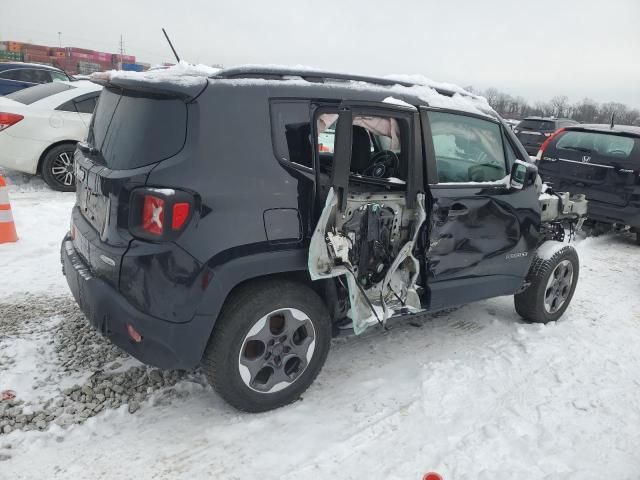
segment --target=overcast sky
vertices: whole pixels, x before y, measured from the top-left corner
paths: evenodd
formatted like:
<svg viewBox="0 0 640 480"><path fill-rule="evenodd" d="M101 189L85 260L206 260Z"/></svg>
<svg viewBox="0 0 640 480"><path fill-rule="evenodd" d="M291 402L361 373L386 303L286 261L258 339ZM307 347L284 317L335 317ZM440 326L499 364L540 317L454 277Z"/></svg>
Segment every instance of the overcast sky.
<svg viewBox="0 0 640 480"><path fill-rule="evenodd" d="M241 1L191 0L67 0L60 2L45 0L14 1L0 0L0 39L58 45L58 31L62 32L62 46L75 46L113 52L118 51L120 35L124 37L125 51L142 61L159 62L173 59L159 28L167 29L180 55L188 61L229 66L245 63L309 65L323 69L365 74L419 73L433 79L482 89L492 86L532 101L547 100L554 95L567 95L572 102L588 96L597 101L618 101L640 109L640 0L442 0L397 0L391 1L355 0L245 0Z"/></svg>

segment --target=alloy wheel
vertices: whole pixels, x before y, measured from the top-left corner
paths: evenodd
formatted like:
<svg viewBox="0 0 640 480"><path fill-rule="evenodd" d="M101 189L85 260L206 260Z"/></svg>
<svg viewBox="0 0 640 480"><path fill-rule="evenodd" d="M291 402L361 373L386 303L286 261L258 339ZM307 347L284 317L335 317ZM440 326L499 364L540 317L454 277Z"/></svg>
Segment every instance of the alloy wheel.
<svg viewBox="0 0 640 480"><path fill-rule="evenodd" d="M73 152L61 152L54 160L51 165L51 174L59 184L68 187L74 185L74 171Z"/></svg>
<svg viewBox="0 0 640 480"><path fill-rule="evenodd" d="M256 321L245 337L239 353L238 364L240 375L245 385L255 391L262 393L274 393L287 387L297 380L306 369L313 356L316 336L313 324L308 316L303 312L294 308L283 308L272 312Z"/></svg>
<svg viewBox="0 0 640 480"><path fill-rule="evenodd" d="M565 303L571 291L574 270L572 263L568 260L563 260L555 267L548 280L545 291L544 302L545 309L547 313L552 314L556 313Z"/></svg>

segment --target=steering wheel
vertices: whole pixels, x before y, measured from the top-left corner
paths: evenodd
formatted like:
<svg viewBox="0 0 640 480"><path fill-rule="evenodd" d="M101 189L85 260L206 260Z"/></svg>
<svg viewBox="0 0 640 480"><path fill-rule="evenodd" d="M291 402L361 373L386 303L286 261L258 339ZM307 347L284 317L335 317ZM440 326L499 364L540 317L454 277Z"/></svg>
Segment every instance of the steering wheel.
<svg viewBox="0 0 640 480"><path fill-rule="evenodd" d="M364 170L363 175L379 178L387 178L398 170L400 162L397 154L390 150L383 150L374 154L371 159L371 164Z"/></svg>

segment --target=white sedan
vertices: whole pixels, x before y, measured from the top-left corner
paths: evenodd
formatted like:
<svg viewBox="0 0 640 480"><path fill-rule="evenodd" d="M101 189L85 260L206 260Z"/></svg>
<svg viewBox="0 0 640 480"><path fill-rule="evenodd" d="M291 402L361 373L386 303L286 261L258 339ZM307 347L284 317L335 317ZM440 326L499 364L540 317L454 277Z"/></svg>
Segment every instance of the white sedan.
<svg viewBox="0 0 640 480"><path fill-rule="evenodd" d="M0 166L31 174L41 174L46 183L54 189L61 191L75 191L75 182L73 164L73 156L77 142L85 139L96 103L102 87L89 81L73 81L42 84L19 91L0 98Z"/></svg>

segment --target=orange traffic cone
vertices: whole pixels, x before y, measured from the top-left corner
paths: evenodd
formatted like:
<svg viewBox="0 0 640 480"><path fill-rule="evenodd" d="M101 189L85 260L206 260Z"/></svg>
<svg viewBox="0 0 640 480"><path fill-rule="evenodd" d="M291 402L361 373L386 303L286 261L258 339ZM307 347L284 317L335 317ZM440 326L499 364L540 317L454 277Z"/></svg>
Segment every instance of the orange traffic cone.
<svg viewBox="0 0 640 480"><path fill-rule="evenodd" d="M0 243L16 242L18 238L14 223L8 196L8 188L4 179L1 175L0 178Z"/></svg>

